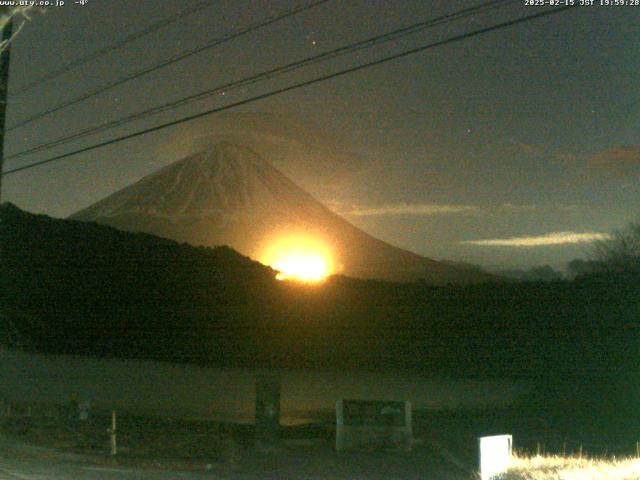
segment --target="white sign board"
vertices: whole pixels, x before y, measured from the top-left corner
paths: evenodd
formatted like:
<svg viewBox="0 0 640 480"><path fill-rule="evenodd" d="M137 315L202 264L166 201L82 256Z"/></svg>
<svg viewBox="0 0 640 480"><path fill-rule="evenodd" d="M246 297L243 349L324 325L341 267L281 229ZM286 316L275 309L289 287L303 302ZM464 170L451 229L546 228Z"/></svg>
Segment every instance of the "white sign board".
<svg viewBox="0 0 640 480"><path fill-rule="evenodd" d="M496 435L479 438L480 474L482 480L489 480L498 475L505 472L510 465L512 452L512 435Z"/></svg>

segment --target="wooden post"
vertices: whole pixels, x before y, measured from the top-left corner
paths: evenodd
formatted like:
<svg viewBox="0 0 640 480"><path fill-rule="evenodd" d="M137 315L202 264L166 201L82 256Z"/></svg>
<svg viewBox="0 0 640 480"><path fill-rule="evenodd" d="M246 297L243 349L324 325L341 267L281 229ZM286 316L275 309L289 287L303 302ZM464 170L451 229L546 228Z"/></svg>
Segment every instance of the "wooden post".
<svg viewBox="0 0 640 480"><path fill-rule="evenodd" d="M117 453L117 448L116 425L116 412L112 410L111 423L111 427L108 431L110 435L110 456L115 456Z"/></svg>
<svg viewBox="0 0 640 480"><path fill-rule="evenodd" d="M640 441L637 441L636 444L636 454L637 458L640 458Z"/></svg>
<svg viewBox="0 0 640 480"><path fill-rule="evenodd" d="M579 449L579 457L581 460L582 456L582 444L580 444Z"/></svg>

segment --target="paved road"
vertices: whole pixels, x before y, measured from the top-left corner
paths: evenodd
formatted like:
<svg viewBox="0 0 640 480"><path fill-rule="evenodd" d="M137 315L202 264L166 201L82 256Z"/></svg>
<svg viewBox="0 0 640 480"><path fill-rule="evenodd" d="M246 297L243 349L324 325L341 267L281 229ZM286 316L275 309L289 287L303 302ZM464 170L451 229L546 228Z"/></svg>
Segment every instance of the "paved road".
<svg viewBox="0 0 640 480"><path fill-rule="evenodd" d="M470 478L456 475L441 466L431 465L427 467L414 464L406 457L402 466L397 460L391 464L381 461L376 461L371 465L363 465L361 459L342 465L325 464L323 469L317 467L322 465L302 465L295 462L258 468L252 468L242 471L216 470L197 472L180 472L120 467L90 465L55 459L31 458L10 458L3 455L0 459L0 480L217 480L249 480L268 479L330 480L345 479L353 480L434 479L451 479ZM319 464L321 459L315 459Z"/></svg>
<svg viewBox="0 0 640 480"><path fill-rule="evenodd" d="M176 479L195 480L203 479L211 480L226 477L204 473L178 472L157 471L114 467L95 466L40 459L16 459L0 458L0 480L135 480L139 479L160 480L172 480Z"/></svg>

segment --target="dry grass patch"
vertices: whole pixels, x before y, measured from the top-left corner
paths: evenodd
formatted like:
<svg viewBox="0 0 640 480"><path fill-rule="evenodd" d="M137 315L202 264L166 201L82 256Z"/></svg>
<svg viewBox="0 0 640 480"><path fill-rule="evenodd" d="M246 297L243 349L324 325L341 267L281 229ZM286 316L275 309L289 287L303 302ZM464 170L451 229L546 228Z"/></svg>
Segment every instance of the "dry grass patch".
<svg viewBox="0 0 640 480"><path fill-rule="evenodd" d="M519 456L513 456L512 465L506 473L499 476L495 480L606 480L640 480L640 458L600 458L549 456L535 456L531 457Z"/></svg>

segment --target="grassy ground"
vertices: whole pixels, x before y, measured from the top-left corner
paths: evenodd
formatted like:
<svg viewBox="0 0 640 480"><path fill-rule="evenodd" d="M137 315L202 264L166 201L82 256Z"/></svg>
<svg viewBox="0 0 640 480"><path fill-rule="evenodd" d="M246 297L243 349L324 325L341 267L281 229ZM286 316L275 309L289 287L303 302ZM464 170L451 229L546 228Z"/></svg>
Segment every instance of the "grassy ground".
<svg viewBox="0 0 640 480"><path fill-rule="evenodd" d="M214 477L243 480L247 478L341 480L367 479L372 480L423 480L428 479L469 480L471 471L441 445L424 441L417 444L413 452L370 451L336 452L334 448L335 431L323 425L303 426L283 429L281 433L282 444L272 451L262 451L252 448L253 432L239 426L122 415L118 416L118 444L120 449L116 457L107 457L109 416L94 416L90 422L71 426L66 421L34 422L27 419L5 423L0 431L0 441L4 436L9 445L15 445L12 450L0 448L2 454L23 455L52 462L63 462L71 455L82 458L75 461L102 466L171 471L206 472ZM18 443L35 447L27 449L18 448Z"/></svg>
<svg viewBox="0 0 640 480"><path fill-rule="evenodd" d="M551 456L526 456L520 455L514 457L511 468L504 474L500 476L495 480L635 480L640 479L640 458L595 458Z"/></svg>
<svg viewBox="0 0 640 480"><path fill-rule="evenodd" d="M119 415L118 420L118 452L120 458L163 458L232 462L236 461L241 443L246 443L250 433L218 423L168 419L127 415ZM108 455L109 449L109 432L111 418L107 415L98 415L85 422L71 422L59 418L43 419L21 418L4 421L0 430L28 444L56 449L62 451L85 454Z"/></svg>
<svg viewBox="0 0 640 480"><path fill-rule="evenodd" d="M212 468L225 473L267 475L263 478L297 478L304 473L321 479L328 472L336 473L330 478L401 478L405 479L444 478L448 480L471 480L477 477L472 473L477 467L477 435L512 432L520 448L539 449L542 455L517 454L511 469L498 480L640 480L640 458L569 456L544 455L546 442L546 451L564 452L565 445L553 445L534 424L514 430L514 418L519 412L515 410L490 412L414 412L415 447L413 453L372 452L336 453L334 449L335 429L329 419L322 423L283 427L280 433L282 444L274 453L262 454L253 449L253 428L249 426L122 414L118 415L118 455L114 458L108 456L110 415L94 415L86 422L70 421L63 415L46 418L17 418L1 422L0 431L27 444L69 453L86 455L114 465L197 471ZM630 443L624 454L629 454L635 446ZM568 451L573 447L567 443ZM526 431L531 438L527 441Z"/></svg>

